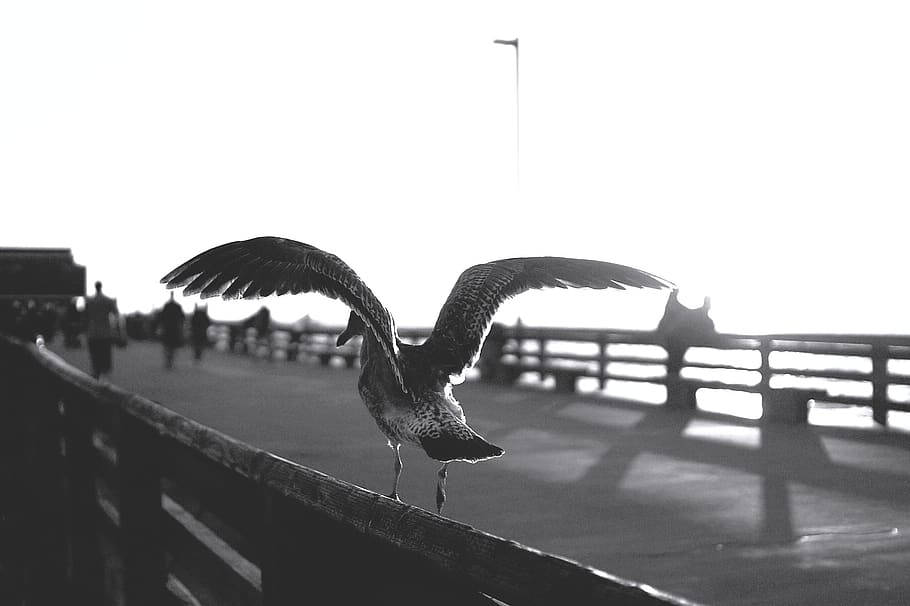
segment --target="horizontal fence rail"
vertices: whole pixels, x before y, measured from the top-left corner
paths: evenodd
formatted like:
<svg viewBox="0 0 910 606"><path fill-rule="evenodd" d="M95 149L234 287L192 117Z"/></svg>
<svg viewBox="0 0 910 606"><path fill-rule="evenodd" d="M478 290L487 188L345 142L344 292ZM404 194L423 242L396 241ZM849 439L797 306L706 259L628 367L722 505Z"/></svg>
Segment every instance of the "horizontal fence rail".
<svg viewBox="0 0 910 606"><path fill-rule="evenodd" d="M695 409L697 389L723 389L762 394L763 420L805 423L810 399L871 408L875 422L886 425L889 411L910 412L910 336L888 335L789 334L756 335L704 334L694 338L682 338L653 331L512 326L489 336L477 366L482 380L510 384L526 373L536 373L541 380L551 376L556 391L574 392L580 378L595 379L602 390L609 380L665 385L668 406ZM327 366L336 358L349 367L356 365L360 350L352 343L336 349L335 340L344 327L308 327L301 329L279 325L261 339L254 328L244 328L241 323L220 323L212 328L212 334L226 350L294 360L310 357ZM417 343L428 337L431 329L399 328L402 339ZM724 355L743 354L732 360L716 361Z"/></svg>
<svg viewBox="0 0 910 606"><path fill-rule="evenodd" d="M0 601L13 604L260 604L269 605L302 604L690 604L685 600L519 544L387 498L263 451L195 422L141 396L95 381L45 350L0 336L0 469L4 498L0 504Z"/></svg>

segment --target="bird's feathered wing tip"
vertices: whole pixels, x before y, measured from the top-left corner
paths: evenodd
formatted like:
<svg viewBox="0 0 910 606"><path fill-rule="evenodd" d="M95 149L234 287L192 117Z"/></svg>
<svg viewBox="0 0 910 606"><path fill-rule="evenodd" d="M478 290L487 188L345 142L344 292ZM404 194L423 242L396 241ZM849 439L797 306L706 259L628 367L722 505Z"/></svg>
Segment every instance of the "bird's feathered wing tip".
<svg viewBox="0 0 910 606"><path fill-rule="evenodd" d="M457 376L475 363L496 311L503 302L531 289L562 288L624 289L628 287L660 289L674 286L671 282L654 274L631 267L602 261L558 257L529 257L505 259L472 266L460 275L441 310L430 337L423 346L437 368L451 376Z"/></svg>
<svg viewBox="0 0 910 606"><path fill-rule="evenodd" d="M359 316L375 337L389 361L395 375L403 390L407 392L398 356L398 338L393 317L356 273L338 257L311 245L289 239L274 237L260 237L247 240L227 243L208 250L183 263L160 279L169 288L184 287L183 295L200 294L203 298L219 296L225 299L254 299L267 296L316 292L345 303Z"/></svg>

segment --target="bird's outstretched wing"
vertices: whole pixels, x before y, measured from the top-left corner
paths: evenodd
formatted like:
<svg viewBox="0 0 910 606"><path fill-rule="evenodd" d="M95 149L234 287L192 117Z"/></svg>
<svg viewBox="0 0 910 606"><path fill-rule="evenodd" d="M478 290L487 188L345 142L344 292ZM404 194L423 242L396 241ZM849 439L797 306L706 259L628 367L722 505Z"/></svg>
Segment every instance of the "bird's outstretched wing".
<svg viewBox="0 0 910 606"><path fill-rule="evenodd" d="M259 237L248 240L227 243L204 252L185 262L160 279L169 288L184 287L183 295L201 294L203 298L220 296L224 299L255 299L263 296L317 292L344 302L361 318L380 344L391 365L402 388L406 391L398 357L398 337L392 316L357 274L338 257L313 246L293 240L275 237Z"/></svg>
<svg viewBox="0 0 910 606"><path fill-rule="evenodd" d="M557 288L659 288L670 286L669 282L652 274L631 267L600 261L555 257L533 257L506 259L472 266L461 274L441 310L431 335L423 346L433 365L438 371L456 375L471 367L476 361L496 310L506 300L530 289Z"/></svg>

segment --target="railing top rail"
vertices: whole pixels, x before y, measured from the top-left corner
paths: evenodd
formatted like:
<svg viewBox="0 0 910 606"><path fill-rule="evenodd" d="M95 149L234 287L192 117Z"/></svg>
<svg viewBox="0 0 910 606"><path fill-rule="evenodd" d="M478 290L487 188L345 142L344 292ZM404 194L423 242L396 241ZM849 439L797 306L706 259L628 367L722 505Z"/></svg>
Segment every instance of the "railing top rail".
<svg viewBox="0 0 910 606"><path fill-rule="evenodd" d="M741 342L745 344L767 340L781 342L798 342L828 344L855 344L859 345L876 344L885 344L895 346L910 346L910 335L880 334L785 333L753 334L718 333L708 338L721 342ZM607 337L637 339L644 341L658 341L662 338L661 334L655 331L618 329L562 328L564 327L506 327L505 334L510 337L517 336L571 340L572 338L593 341L597 341Z"/></svg>
<svg viewBox="0 0 910 606"><path fill-rule="evenodd" d="M819 333L773 333L762 335L723 334L719 336L735 338L752 339L769 339L774 341L791 342L846 344L885 344L899 346L910 346L910 335L888 334L863 334L859 333L847 334Z"/></svg>
<svg viewBox="0 0 910 606"><path fill-rule="evenodd" d="M720 345L741 345L745 347L753 347L760 341L770 341L781 343L801 343L825 345L882 345L898 347L910 347L910 335L866 333L836 334L832 333L771 333L765 334L717 333L709 338ZM538 326L509 326L504 329L505 337L543 338L555 340L575 340L597 342L619 341L629 343L659 343L663 337L658 332L651 330L604 328L577 328ZM339 334L345 329L341 326L311 326L301 329L294 329L292 324L272 324L278 330L297 331L307 334ZM427 337L432 329L428 327L399 327L398 331L404 337ZM242 324L238 322L216 322L220 324L234 326Z"/></svg>
<svg viewBox="0 0 910 606"><path fill-rule="evenodd" d="M0 335L0 346L13 357L25 358L49 372L64 392L104 407L114 407L146 424L159 435L190 447L212 461L256 483L367 535L424 558L442 570L469 580L480 590L507 601L539 600L543 594L555 598L567 591L588 603L607 603L611 600L633 604L672 604L685 605L693 603L558 556L538 551L407 504L401 503L274 455L189 419L139 395L130 393L113 385L99 383L42 347L28 346Z"/></svg>

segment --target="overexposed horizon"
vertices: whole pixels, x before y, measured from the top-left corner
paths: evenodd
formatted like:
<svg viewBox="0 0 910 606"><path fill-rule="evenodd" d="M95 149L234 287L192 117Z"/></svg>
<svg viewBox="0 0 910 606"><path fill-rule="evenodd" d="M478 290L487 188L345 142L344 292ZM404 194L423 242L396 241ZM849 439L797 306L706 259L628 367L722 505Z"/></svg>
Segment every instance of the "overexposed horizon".
<svg viewBox="0 0 910 606"><path fill-rule="evenodd" d="M430 326L459 273L473 263L524 255L578 256L633 265L675 281L690 306L711 295L713 319L721 332L847 332L910 333L903 208L910 198L910 80L910 8L899 2L843 3L794 1L747 5L718 2L566 3L469 2L446 8L417 2L337 2L322 6L297 3L177 2L131 5L108 2L7 3L0 8L0 196L7 214L0 224L0 246L70 246L91 283L100 279L124 312L157 308L169 296L157 280L178 264L213 245L263 235L291 237L335 253L356 269L403 326ZM653 328L662 313L666 292L548 292L525 294L503 306L497 319L506 323ZM264 302L282 322L308 315L327 323L343 323L348 309L317 294L242 302L209 301L211 315L225 320L249 316ZM516 37L521 45L521 185L515 175L515 54L492 40ZM199 300L178 298L188 310Z"/></svg>

